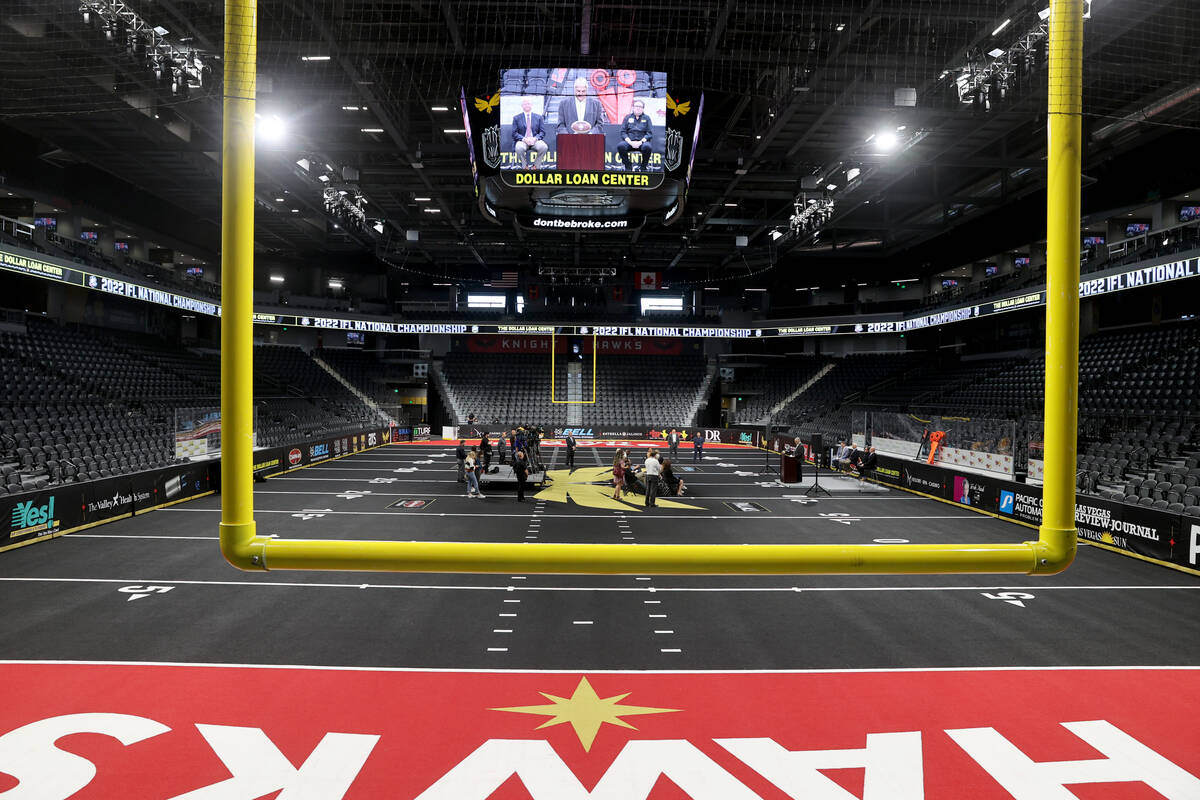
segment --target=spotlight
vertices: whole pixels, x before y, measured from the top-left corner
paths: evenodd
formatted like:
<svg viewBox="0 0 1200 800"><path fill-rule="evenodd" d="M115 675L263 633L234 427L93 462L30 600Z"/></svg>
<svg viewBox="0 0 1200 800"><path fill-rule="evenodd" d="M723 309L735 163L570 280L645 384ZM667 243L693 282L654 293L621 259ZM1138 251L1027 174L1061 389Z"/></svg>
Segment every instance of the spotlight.
<svg viewBox="0 0 1200 800"><path fill-rule="evenodd" d="M885 131L877 134L874 139L878 149L882 151L890 151L898 144L898 138L894 133Z"/></svg>
<svg viewBox="0 0 1200 800"><path fill-rule="evenodd" d="M287 132L287 127L283 120L276 115L270 115L259 119L256 123L256 130L259 135L264 141L272 143L279 143L285 139Z"/></svg>

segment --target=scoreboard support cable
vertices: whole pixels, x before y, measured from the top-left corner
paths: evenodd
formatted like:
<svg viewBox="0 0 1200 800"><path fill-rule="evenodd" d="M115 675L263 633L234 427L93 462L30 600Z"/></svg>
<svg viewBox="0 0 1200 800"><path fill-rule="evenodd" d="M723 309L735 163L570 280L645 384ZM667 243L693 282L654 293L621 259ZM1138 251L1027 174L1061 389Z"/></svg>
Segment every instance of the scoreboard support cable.
<svg viewBox="0 0 1200 800"><path fill-rule="evenodd" d="M568 574L877 574L986 573L1057 574L1068 567L1076 554L1073 469L1076 452L1075 420L1078 365L1078 224L1080 195L1082 0L1051 0L1048 185L1048 274L1045 419L1047 450L1043 520L1038 540L1019 543L920 545L616 545L587 544L293 540L257 535L253 515L252 476L252 385L253 150L256 0L226 0L223 195L223 300L226 310L222 333L222 410L228 429L222 468L223 488L220 539L222 553L237 568L260 571L269 569Z"/></svg>

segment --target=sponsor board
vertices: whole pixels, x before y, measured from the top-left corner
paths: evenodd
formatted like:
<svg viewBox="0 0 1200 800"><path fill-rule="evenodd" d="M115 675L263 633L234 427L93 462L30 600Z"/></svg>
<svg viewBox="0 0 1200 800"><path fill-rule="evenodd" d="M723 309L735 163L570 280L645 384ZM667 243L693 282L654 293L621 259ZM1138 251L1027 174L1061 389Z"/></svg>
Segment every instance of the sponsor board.
<svg viewBox="0 0 1200 800"><path fill-rule="evenodd" d="M55 514L55 495L51 494L44 497L35 497L22 501L17 501L13 504L10 516L9 532L6 538L10 540L30 538L54 533L59 529L60 523Z"/></svg>
<svg viewBox="0 0 1200 800"><path fill-rule="evenodd" d="M615 673L453 672L37 663L0 665L0 681L19 687L0 709L0 766L27 798L313 797L361 800L396 798L427 800L601 800L825 798L876 800L1027 800L1074 797L1108 800L1150 796L1186 800L1200 796L1200 669L1093 669L963 670L764 673ZM284 687L245 705L225 702L247 683Z"/></svg>
<svg viewBox="0 0 1200 800"><path fill-rule="evenodd" d="M578 428L554 428L552 431L552 438L566 438L568 435L577 438L589 439L594 438L594 429L580 427Z"/></svg>
<svg viewBox="0 0 1200 800"><path fill-rule="evenodd" d="M303 452L298 448L293 447L288 451L288 463L289 467L295 467L301 465L303 458Z"/></svg>
<svg viewBox="0 0 1200 800"><path fill-rule="evenodd" d="M919 462L908 461L879 455L876 477L879 482L908 488L964 506L1035 526L1040 525L1042 513L1042 488L1036 485L1009 481L993 475L961 473ZM1091 496L1078 494L1076 498L1075 519L1079 539L1105 545L1159 561L1195 569L1195 563L1189 563L1189 551L1184 533L1186 524L1181 514L1155 510Z"/></svg>
<svg viewBox="0 0 1200 800"><path fill-rule="evenodd" d="M404 498L388 505L389 508L395 508L401 510L419 510L427 507L433 503L436 499L410 498Z"/></svg>
<svg viewBox="0 0 1200 800"><path fill-rule="evenodd" d="M329 442L311 445L308 452L309 463L316 463L325 460L331 456L331 446Z"/></svg>

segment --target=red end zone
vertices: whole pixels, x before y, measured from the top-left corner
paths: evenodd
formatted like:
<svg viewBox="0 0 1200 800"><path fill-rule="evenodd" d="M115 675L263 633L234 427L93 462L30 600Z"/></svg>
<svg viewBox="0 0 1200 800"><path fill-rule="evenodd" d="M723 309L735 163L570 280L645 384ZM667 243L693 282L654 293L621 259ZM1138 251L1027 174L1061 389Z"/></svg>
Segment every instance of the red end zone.
<svg viewBox="0 0 1200 800"><path fill-rule="evenodd" d="M316 668L12 663L0 665L0 681L8 688L0 719L0 798L175 798L211 786L196 798L284 797L419 800L738 800L800 798L883 800L979 800L1200 798L1200 669L1050 669L762 673L559 673L435 672Z"/></svg>

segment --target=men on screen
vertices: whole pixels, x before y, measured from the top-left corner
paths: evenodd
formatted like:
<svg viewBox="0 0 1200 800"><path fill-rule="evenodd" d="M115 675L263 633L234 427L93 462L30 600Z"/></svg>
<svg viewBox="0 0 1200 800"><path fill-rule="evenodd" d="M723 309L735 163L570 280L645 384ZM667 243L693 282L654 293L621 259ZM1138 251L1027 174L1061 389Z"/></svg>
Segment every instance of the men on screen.
<svg viewBox="0 0 1200 800"><path fill-rule="evenodd" d="M646 171L650 158L653 135L651 119L645 113L645 102L639 98L632 101L631 112L625 119L621 132L621 140L615 149L627 172L631 170L631 152L637 152L640 157L638 168L642 171Z"/></svg>
<svg viewBox="0 0 1200 800"><path fill-rule="evenodd" d="M580 77L574 81L574 95L563 99L559 104L557 129L557 134L582 133L603 134L603 113L600 103L596 98L588 96L588 82L586 78Z"/></svg>
<svg viewBox="0 0 1200 800"><path fill-rule="evenodd" d="M537 168L540 160L544 163L548 148L545 138L542 115L532 112L532 101L526 96L521 102L522 112L514 116L512 124L512 137L514 141L514 150L520 168Z"/></svg>

